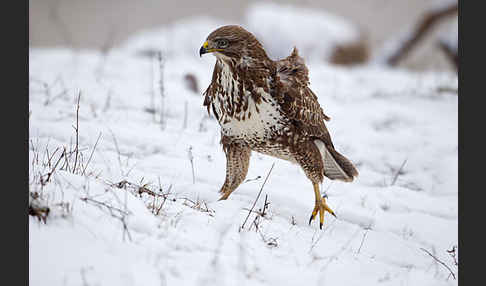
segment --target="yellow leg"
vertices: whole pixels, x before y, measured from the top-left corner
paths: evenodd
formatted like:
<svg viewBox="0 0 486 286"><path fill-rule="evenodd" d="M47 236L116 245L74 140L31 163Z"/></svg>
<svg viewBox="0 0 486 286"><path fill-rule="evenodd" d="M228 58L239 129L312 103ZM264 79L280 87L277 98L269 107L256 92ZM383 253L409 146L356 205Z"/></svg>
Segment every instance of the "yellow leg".
<svg viewBox="0 0 486 286"><path fill-rule="evenodd" d="M330 212L333 216L337 217L336 216L333 210L327 205L325 197L321 197L320 193L319 186L317 183L313 183L314 190L315 194L315 206L313 211L309 220L309 225L316 216L319 211L320 227L321 230L324 222L324 215L325 211Z"/></svg>

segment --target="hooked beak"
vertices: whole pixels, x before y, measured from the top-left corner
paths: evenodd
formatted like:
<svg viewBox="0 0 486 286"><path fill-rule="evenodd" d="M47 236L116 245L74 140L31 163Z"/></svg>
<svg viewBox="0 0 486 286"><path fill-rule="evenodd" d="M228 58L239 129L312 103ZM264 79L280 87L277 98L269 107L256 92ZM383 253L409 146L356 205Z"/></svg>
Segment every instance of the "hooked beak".
<svg viewBox="0 0 486 286"><path fill-rule="evenodd" d="M199 51L200 57L204 54L209 53L220 51L223 51L223 49L209 48L209 44L208 41L205 41Z"/></svg>
<svg viewBox="0 0 486 286"><path fill-rule="evenodd" d="M199 52L201 58L203 54L208 53L208 49L207 51L208 45L208 41L205 41L199 51Z"/></svg>

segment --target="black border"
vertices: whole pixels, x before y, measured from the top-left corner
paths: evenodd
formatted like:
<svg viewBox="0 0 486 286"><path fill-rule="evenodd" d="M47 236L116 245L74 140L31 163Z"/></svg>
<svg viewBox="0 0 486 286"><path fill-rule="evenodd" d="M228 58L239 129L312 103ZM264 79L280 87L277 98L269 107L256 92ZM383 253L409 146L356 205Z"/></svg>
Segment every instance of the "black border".
<svg viewBox="0 0 486 286"><path fill-rule="evenodd" d="M2 30L2 63L1 67L3 71L1 93L3 112L1 112L2 122L1 141L3 146L2 167L0 191L4 194L1 201L0 214L1 221L3 222L1 234L3 248L1 285L28 285L29 281L28 263L29 259L28 226L28 149L29 127L28 123L29 103L29 79L28 56L29 52L28 7L29 1L8 1L1 4L2 15L0 25Z"/></svg>
<svg viewBox="0 0 486 286"><path fill-rule="evenodd" d="M481 197L485 194L483 178L485 169L483 160L485 144L483 136L486 129L484 116L486 104L481 103L485 96L486 90L485 66L486 61L484 56L486 50L484 24L485 15L483 1L475 1L459 0L459 33L458 46L459 58L458 81L458 148L459 152L458 179L458 185L459 267L459 285L484 285L484 262L482 261L486 237L483 233L485 202ZM466 44L465 38L469 40L469 44Z"/></svg>

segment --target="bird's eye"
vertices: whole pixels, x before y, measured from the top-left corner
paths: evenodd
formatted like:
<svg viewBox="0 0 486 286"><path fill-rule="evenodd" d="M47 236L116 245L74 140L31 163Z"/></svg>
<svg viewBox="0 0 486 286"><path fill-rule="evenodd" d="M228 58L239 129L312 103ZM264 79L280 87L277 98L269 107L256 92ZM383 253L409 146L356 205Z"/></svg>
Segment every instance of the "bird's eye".
<svg viewBox="0 0 486 286"><path fill-rule="evenodd" d="M224 39L221 39L217 41L217 44L218 48L225 48L227 47L229 43L228 40Z"/></svg>

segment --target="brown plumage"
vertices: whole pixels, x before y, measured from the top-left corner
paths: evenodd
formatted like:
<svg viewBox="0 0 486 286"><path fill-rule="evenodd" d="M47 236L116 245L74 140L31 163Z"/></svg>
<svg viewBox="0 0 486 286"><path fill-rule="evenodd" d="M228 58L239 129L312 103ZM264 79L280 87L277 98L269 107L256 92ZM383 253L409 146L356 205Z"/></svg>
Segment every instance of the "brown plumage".
<svg viewBox="0 0 486 286"><path fill-rule="evenodd" d="M319 212L321 229L325 210L335 214L327 205L324 198L320 196L319 185L325 177L350 182L358 175L356 168L348 159L336 151L324 121L330 120L320 106L316 96L309 87L308 69L295 48L287 58L277 61L270 60L261 44L252 34L239 26L231 25L218 28L209 35L200 50L200 54L213 53L217 59L215 64L211 83L204 93L204 105L209 113L213 112L221 127L221 142L227 159L226 179L220 191L223 195L220 199L226 199L239 185L245 179L248 169L251 150L293 162L300 165L313 185L316 198L315 206L309 224Z"/></svg>

